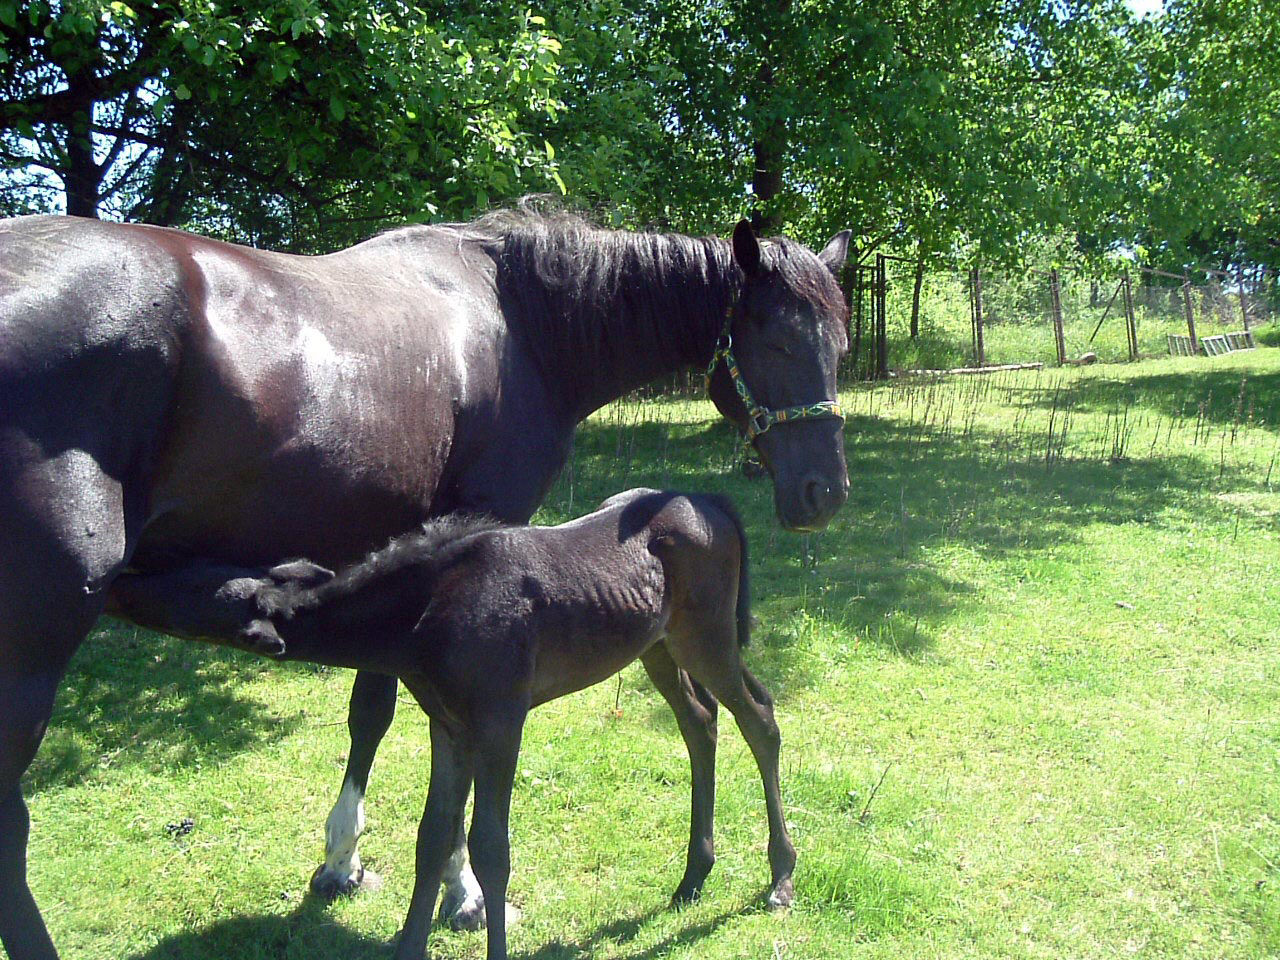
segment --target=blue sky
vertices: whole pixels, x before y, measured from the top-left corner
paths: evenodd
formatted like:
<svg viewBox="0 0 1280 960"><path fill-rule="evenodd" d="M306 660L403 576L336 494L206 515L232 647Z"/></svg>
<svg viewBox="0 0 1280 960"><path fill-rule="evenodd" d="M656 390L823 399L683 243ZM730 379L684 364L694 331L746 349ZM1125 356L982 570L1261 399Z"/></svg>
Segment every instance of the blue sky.
<svg viewBox="0 0 1280 960"><path fill-rule="evenodd" d="M1164 0L1127 0L1129 7L1137 14L1142 15L1162 12L1164 5Z"/></svg>

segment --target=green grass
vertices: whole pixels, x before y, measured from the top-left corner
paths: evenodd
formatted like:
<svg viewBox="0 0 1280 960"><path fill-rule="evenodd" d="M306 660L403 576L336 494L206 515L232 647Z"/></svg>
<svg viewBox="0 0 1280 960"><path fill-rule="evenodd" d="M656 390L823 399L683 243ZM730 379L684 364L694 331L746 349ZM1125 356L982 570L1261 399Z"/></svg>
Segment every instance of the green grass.
<svg viewBox="0 0 1280 960"><path fill-rule="evenodd" d="M1276 957L1280 951L1280 589L1276 584L1280 498L1280 350L1228 356L858 387L845 393L851 500L826 534L804 538L777 530L768 483L743 478L733 437L704 401L612 405L587 423L540 519L557 522L630 485L668 485L728 492L742 505L752 542L758 627L749 662L776 695L784 740L783 789L800 856L795 909L780 917L758 907L768 878L763 803L750 755L726 716L721 725L716 866L701 903L676 914L664 907L681 871L687 826L687 762L672 720L639 671L536 711L528 727L514 799L512 898L525 912L512 937L513 955L538 960L701 958ZM375 766L363 855L387 880L381 893L325 907L303 896L344 764L348 673L270 664L105 623L77 656L44 748L31 773L31 880L65 960L265 960L387 957L411 891L414 835L429 767L425 722L406 698ZM434 957L482 957L482 936L441 931L432 936ZM195 828L183 837L165 829L188 816Z"/></svg>

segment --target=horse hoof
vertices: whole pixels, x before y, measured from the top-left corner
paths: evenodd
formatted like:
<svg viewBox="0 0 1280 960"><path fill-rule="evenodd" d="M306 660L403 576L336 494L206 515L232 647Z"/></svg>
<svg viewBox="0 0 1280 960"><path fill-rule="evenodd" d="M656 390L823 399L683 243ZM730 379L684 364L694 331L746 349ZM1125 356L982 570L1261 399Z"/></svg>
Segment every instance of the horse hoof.
<svg viewBox="0 0 1280 960"><path fill-rule="evenodd" d="M310 884L311 892L316 896L326 901L332 901L340 897L350 897L362 892L367 893L377 892L384 885L381 877L372 871L362 867L353 874L344 874L327 869L325 865L321 865L313 874Z"/></svg>
<svg viewBox="0 0 1280 960"><path fill-rule="evenodd" d="M701 892L700 888L692 888L687 890L681 886L671 897L670 905L671 909L679 910L688 906L699 900Z"/></svg>
<svg viewBox="0 0 1280 960"><path fill-rule="evenodd" d="M770 892L767 901L767 905L770 910L781 910L789 908L794 900L794 891L792 882L789 878L774 887Z"/></svg>
<svg viewBox="0 0 1280 960"><path fill-rule="evenodd" d="M441 914L447 918L448 927L456 931L478 931L486 928L487 920L485 907L482 899L478 899L463 905L450 914ZM506 927L509 929L520 921L521 914L520 909L508 902L505 913Z"/></svg>

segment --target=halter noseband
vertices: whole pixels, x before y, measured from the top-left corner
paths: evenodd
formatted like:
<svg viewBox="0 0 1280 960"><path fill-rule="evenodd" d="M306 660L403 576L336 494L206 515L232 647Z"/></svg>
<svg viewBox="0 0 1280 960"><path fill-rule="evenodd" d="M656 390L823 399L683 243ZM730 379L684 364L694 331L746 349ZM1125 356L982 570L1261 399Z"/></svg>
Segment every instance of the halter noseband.
<svg viewBox="0 0 1280 960"><path fill-rule="evenodd" d="M748 415L744 441L749 457L752 453L756 438L770 429L773 425L804 419L834 418L843 422L845 418L838 402L827 400L776 409L770 409L758 404L742 376L732 350L732 336L731 329L738 298L734 295L726 310L725 321L705 375L705 384L709 394L712 378L719 363L723 360L738 395L745 407Z"/></svg>

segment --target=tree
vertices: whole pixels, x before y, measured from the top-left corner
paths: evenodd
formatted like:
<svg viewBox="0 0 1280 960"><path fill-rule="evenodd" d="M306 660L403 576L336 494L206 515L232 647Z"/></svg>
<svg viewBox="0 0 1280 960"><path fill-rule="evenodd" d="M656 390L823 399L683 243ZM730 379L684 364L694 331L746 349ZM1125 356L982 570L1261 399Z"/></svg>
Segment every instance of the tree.
<svg viewBox="0 0 1280 960"><path fill-rule="evenodd" d="M565 42L566 114L553 132L570 190L660 220L674 207L687 222L713 229L750 208L766 231L785 227L815 240L851 224L863 253L883 242L906 239L925 256L973 241L989 256L1017 257L1027 238L1086 218L1090 229L1113 231L1118 199L1135 180L1124 149L1135 141L1142 67L1130 55L1136 24L1120 0L1047 4L1030 0L956 0L928 4L891 0L872 6L828 0L598 0L554 22ZM611 159L606 165L582 161L602 151Z"/></svg>
<svg viewBox="0 0 1280 960"><path fill-rule="evenodd" d="M1280 119L1280 30L1272 6L1264 3L1223 4L1209 0L1171 0L1151 42L1151 87L1157 115L1148 162L1146 217L1148 231L1142 235L1152 258L1174 268L1189 263L1223 267L1232 264L1280 265Z"/></svg>
<svg viewBox="0 0 1280 960"><path fill-rule="evenodd" d="M5 164L4 196L23 200L61 186L68 213L199 225L215 232L297 249L325 246L367 233L371 224L429 216L464 216L487 205L490 197L553 188L557 177L552 149L528 131L535 118L556 111L560 44L532 14L495 16L496 4L448 4L432 10L383 0L264 0L223 4L204 0L161 0L131 4L114 0L0 0L0 158Z"/></svg>

